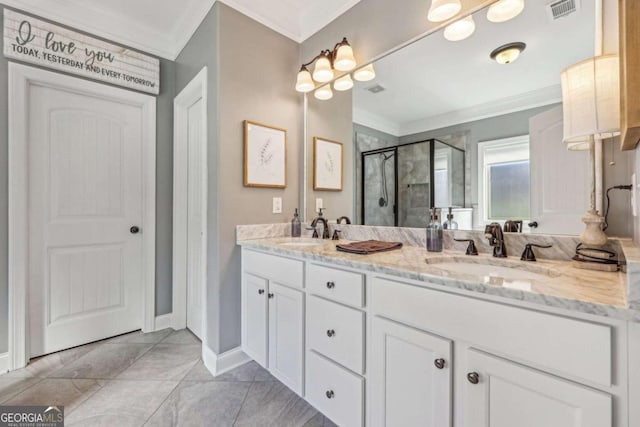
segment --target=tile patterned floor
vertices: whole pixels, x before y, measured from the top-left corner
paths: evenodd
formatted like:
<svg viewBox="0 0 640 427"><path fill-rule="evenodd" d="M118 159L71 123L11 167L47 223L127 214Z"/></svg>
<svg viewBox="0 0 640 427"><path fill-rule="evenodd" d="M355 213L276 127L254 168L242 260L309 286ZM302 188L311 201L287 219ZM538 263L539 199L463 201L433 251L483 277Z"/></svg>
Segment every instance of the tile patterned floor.
<svg viewBox="0 0 640 427"><path fill-rule="evenodd" d="M136 332L56 353L32 360L28 367L0 376L0 405L48 405L52 404L65 405L66 426L181 426L314 427L335 425L253 361L214 378L205 367L201 359L201 342L187 330L175 331L169 329L147 334Z"/></svg>

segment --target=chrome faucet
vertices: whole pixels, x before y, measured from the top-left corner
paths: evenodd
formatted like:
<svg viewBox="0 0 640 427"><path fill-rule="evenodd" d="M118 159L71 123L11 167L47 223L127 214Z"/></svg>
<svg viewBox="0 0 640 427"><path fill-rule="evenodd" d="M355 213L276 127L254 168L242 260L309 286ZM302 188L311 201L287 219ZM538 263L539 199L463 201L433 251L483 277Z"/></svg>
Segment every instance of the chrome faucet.
<svg viewBox="0 0 640 427"><path fill-rule="evenodd" d="M501 227L499 223L493 223L490 224L485 227L485 237L489 240L489 244L493 247L493 256L502 258L507 257L507 250L504 239L504 235Z"/></svg>
<svg viewBox="0 0 640 427"><path fill-rule="evenodd" d="M311 226L315 230L318 223L318 222L322 222L323 226L323 230L322 237L324 239L328 239L330 238L329 233L329 228L328 224L326 220L323 216L323 208L320 208L318 213L318 217L317 217L312 221ZM314 233L314 237L318 237L316 233L318 232Z"/></svg>

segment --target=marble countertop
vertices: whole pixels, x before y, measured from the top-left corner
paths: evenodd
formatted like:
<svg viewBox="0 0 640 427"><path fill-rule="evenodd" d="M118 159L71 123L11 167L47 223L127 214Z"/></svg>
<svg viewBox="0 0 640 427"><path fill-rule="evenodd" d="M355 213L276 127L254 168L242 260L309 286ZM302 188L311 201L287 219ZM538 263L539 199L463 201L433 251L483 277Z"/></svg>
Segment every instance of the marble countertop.
<svg viewBox="0 0 640 427"><path fill-rule="evenodd" d="M340 266L365 270L447 287L590 314L640 322L640 311L627 302L627 278L624 272L613 273L576 269L567 261L538 260L534 263L526 263L514 257L503 259L494 258L489 255L467 256L457 251L445 251L441 253L428 252L424 248L404 245L403 249L368 255L358 255L336 251L336 244L348 242L326 240L318 245L292 246L290 242L300 242L297 238L280 237L238 241L244 247L307 260L325 262ZM450 262L460 263L485 264L501 267L517 267L516 273L510 278L472 273L468 265L463 266L467 271L457 270Z"/></svg>

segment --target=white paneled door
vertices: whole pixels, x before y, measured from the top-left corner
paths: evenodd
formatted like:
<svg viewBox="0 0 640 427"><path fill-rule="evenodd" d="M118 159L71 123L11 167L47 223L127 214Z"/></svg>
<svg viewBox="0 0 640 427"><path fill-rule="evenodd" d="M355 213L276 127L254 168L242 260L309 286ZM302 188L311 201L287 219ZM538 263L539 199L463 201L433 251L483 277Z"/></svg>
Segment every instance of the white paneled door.
<svg viewBox="0 0 640 427"><path fill-rule="evenodd" d="M143 231L143 115L141 106L117 99L117 95L107 98L91 92L54 86L30 85L28 92L28 179L29 227L28 272L30 357L46 354L141 328L143 324Z"/></svg>

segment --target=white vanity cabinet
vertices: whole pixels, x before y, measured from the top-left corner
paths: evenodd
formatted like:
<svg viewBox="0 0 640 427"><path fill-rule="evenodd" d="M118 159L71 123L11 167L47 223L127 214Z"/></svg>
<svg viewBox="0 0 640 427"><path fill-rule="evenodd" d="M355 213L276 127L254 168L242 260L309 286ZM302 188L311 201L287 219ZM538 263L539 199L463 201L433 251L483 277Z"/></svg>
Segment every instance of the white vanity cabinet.
<svg viewBox="0 0 640 427"><path fill-rule="evenodd" d="M640 414L637 403L631 399L640 396L640 369L635 361L640 353L640 325L519 302L510 303L501 298L448 289L438 285L321 262L279 256L245 249L243 253L242 320L242 345L245 352L336 424L347 427L369 426L490 427L636 427Z"/></svg>
<svg viewBox="0 0 640 427"><path fill-rule="evenodd" d="M429 334L423 331L381 318L373 317L372 322L371 369L369 377L371 394L371 426L435 426L442 427L451 426L452 414L452 341Z"/></svg>
<svg viewBox="0 0 640 427"><path fill-rule="evenodd" d="M526 426L563 427L599 427L612 426L612 396L603 392L550 375L507 360L471 349L468 353L468 369L463 370L469 384L465 389L465 398L463 402L465 426L474 427L503 427Z"/></svg>
<svg viewBox="0 0 640 427"><path fill-rule="evenodd" d="M242 348L246 354L267 369L278 379L298 394L303 395L304 373L304 318L303 265L301 261L245 250L243 254L242 267Z"/></svg>

